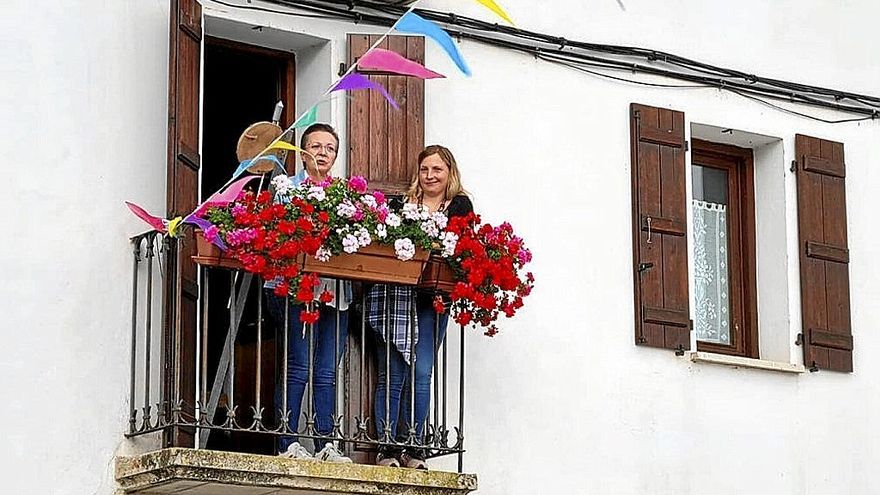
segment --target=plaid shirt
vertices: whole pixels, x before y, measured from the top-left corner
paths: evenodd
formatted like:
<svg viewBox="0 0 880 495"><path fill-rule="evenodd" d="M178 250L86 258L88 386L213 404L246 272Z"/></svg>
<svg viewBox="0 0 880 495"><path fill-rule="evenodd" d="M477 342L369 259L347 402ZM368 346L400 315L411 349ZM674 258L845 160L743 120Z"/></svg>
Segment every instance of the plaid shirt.
<svg viewBox="0 0 880 495"><path fill-rule="evenodd" d="M375 284L367 291L365 306L366 320L384 342L386 334L386 288L387 290L387 308L390 327L387 331L391 342L402 354L406 363L410 365L410 357L411 351L418 340L418 328L417 315L414 310L415 300L415 288L396 285Z"/></svg>

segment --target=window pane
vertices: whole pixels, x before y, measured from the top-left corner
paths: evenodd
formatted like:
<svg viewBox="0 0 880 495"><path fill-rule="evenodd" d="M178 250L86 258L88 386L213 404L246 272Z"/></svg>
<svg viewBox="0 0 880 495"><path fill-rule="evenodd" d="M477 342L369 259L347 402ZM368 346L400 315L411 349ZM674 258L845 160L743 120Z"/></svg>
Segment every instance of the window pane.
<svg viewBox="0 0 880 495"><path fill-rule="evenodd" d="M727 212L728 186L726 171L695 165L693 169L694 187L693 211L694 217L695 295L696 315L694 324L698 340L731 346L728 247Z"/></svg>

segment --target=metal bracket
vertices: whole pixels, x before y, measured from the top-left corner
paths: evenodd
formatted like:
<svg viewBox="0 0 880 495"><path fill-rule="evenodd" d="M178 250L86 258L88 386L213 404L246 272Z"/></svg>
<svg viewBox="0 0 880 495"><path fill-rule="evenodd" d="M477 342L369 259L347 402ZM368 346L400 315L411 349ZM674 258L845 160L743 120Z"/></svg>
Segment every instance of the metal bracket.
<svg viewBox="0 0 880 495"><path fill-rule="evenodd" d="M675 349L675 355L680 357L685 355L685 350L682 344L678 344L680 345Z"/></svg>
<svg viewBox="0 0 880 495"><path fill-rule="evenodd" d="M808 367L809 372L814 373L818 372L819 371L819 367L817 365L815 361L814 360L809 368Z"/></svg>

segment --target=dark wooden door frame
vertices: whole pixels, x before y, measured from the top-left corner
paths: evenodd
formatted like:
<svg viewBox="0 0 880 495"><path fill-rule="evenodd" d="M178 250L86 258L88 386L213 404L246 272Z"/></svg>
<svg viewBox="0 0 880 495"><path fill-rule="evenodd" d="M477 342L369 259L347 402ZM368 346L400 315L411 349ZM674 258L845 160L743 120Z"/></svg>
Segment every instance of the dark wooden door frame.
<svg viewBox="0 0 880 495"><path fill-rule="evenodd" d="M284 103L284 107L279 124L285 129L294 122L297 116L296 107L296 61L294 53L260 46L234 40L206 35L205 40L206 45L221 47L240 52L253 54L258 56L274 58L285 64L284 73L280 75L280 84L277 91L276 98ZM290 153L285 163L289 175L295 174L296 159Z"/></svg>

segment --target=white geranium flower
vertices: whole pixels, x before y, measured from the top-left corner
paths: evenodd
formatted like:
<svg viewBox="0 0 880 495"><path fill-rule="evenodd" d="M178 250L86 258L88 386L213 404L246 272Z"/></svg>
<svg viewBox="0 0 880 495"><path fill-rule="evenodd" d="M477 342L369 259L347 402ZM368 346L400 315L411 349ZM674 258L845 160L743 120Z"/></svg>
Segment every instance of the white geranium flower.
<svg viewBox="0 0 880 495"><path fill-rule="evenodd" d="M408 238L403 238L395 241L394 245L396 254L398 258L403 261L407 261L413 258L415 253L415 246L413 242Z"/></svg>
<svg viewBox="0 0 880 495"><path fill-rule="evenodd" d="M377 237L383 239L387 237L387 230L385 225L383 224L379 224L376 229L376 233Z"/></svg>
<svg viewBox="0 0 880 495"><path fill-rule="evenodd" d="M418 210L419 220L427 220L430 218L431 212L430 214L430 209L426 206L425 205L421 205Z"/></svg>
<svg viewBox="0 0 880 495"><path fill-rule="evenodd" d="M441 230L446 228L448 222L448 218L444 213L440 212L434 212L430 218L437 226Z"/></svg>
<svg viewBox="0 0 880 495"><path fill-rule="evenodd" d="M350 218L354 215L357 210L355 206L347 200L340 203L337 207L337 214L344 218Z"/></svg>
<svg viewBox="0 0 880 495"><path fill-rule="evenodd" d="M271 183L277 194L286 195L290 190L293 186L292 182L288 175L279 175L272 179Z"/></svg>
<svg viewBox="0 0 880 495"><path fill-rule="evenodd" d="M388 214L385 220L386 225L393 228L401 226L401 217L394 213L388 213Z"/></svg>
<svg viewBox="0 0 880 495"><path fill-rule="evenodd" d="M369 231L365 228L362 227L358 230L357 235L358 241L360 246L363 247L370 245L372 241Z"/></svg>
<svg viewBox="0 0 880 495"><path fill-rule="evenodd" d="M445 232L441 237L441 241L443 248L441 253L442 257L447 257L451 256L455 253L455 249L457 245L458 237L457 235L451 232Z"/></svg>
<svg viewBox="0 0 880 495"><path fill-rule="evenodd" d="M366 194L361 197L361 202L367 206L375 209L377 206L377 202L374 196L369 194Z"/></svg>
<svg viewBox="0 0 880 495"><path fill-rule="evenodd" d="M412 203L405 203L402 210L403 217L409 220L421 220L420 208L418 204Z"/></svg>
<svg viewBox="0 0 880 495"><path fill-rule="evenodd" d="M319 186L309 186L307 197L316 201L322 201L326 198L326 194L323 188Z"/></svg>
<svg viewBox="0 0 880 495"><path fill-rule="evenodd" d="M357 237L351 234L347 234L342 240L343 247L343 251L350 254L357 252L360 246L359 242Z"/></svg>
<svg viewBox="0 0 880 495"><path fill-rule="evenodd" d="M325 262L329 260L332 254L330 250L323 246L318 249L315 255L316 259L322 262Z"/></svg>
<svg viewBox="0 0 880 495"><path fill-rule="evenodd" d="M438 237L440 232L436 223L431 220L427 220L422 222L420 226L421 230L431 237L434 238Z"/></svg>

